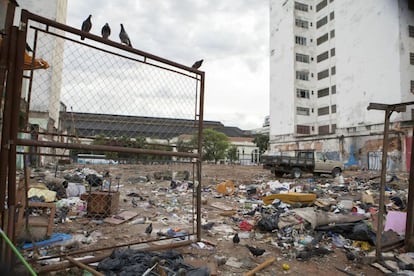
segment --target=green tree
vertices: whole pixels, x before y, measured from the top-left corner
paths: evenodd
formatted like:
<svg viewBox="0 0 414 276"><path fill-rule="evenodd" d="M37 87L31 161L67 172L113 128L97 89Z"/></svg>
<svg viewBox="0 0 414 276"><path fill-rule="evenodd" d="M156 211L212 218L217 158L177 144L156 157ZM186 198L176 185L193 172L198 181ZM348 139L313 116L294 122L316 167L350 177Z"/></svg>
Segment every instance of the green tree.
<svg viewBox="0 0 414 276"><path fill-rule="evenodd" d="M238 160L237 147L238 146L232 145L231 145L229 149L227 151L227 157L230 161L231 165L234 161Z"/></svg>
<svg viewBox="0 0 414 276"><path fill-rule="evenodd" d="M259 154L261 154L265 152L268 148L269 142L269 136L267 135L260 134L256 136L253 141L259 149Z"/></svg>
<svg viewBox="0 0 414 276"><path fill-rule="evenodd" d="M230 143L228 137L223 133L216 131L212 129L204 129L203 132L202 151L202 156L203 160L209 161L214 160L215 164L219 160L225 158L227 149L230 147ZM195 145L198 138L198 134L195 134L191 142Z"/></svg>

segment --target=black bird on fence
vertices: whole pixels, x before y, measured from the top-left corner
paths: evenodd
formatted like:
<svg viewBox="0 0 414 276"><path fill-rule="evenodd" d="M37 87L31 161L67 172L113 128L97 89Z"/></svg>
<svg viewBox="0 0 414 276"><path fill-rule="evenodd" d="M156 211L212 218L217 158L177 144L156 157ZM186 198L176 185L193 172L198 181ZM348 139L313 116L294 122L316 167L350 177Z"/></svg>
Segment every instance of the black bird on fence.
<svg viewBox="0 0 414 276"><path fill-rule="evenodd" d="M152 230L152 223L150 223L145 230L145 233L149 236L152 232L153 228Z"/></svg>
<svg viewBox="0 0 414 276"><path fill-rule="evenodd" d="M123 24L120 24L121 28L121 30L119 34L119 37L121 41L121 43L123 43L131 47L132 47L132 45L130 41L129 37L124 28Z"/></svg>
<svg viewBox="0 0 414 276"><path fill-rule="evenodd" d="M91 19L92 15L89 15L87 19L84 21L83 21L82 25L81 30L85 32L89 32L91 30L92 26L92 24ZM81 40L83 40L86 38L83 36L81 36Z"/></svg>
<svg viewBox="0 0 414 276"><path fill-rule="evenodd" d="M102 36L104 39L108 39L111 33L111 30L108 23L107 23L102 27L101 32Z"/></svg>
<svg viewBox="0 0 414 276"><path fill-rule="evenodd" d="M256 248L248 245L246 245L246 246L252 254L253 256L257 257L263 255L265 251L265 249Z"/></svg>
<svg viewBox="0 0 414 276"><path fill-rule="evenodd" d="M33 51L29 44L26 42L26 51L30 52L34 52Z"/></svg>
<svg viewBox="0 0 414 276"><path fill-rule="evenodd" d="M238 235L238 233L235 233L234 237L233 238L233 243L236 244L240 243L240 239Z"/></svg>
<svg viewBox="0 0 414 276"><path fill-rule="evenodd" d="M197 69L199 69L201 66L203 62L203 59L196 61L192 66L192 68Z"/></svg>

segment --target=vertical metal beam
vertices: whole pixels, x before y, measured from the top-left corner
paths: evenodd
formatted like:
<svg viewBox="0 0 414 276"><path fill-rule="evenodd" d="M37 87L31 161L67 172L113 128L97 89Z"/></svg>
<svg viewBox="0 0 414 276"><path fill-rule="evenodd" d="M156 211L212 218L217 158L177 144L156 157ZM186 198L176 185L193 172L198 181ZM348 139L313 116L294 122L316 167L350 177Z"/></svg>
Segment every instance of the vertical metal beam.
<svg viewBox="0 0 414 276"><path fill-rule="evenodd" d="M387 167L386 168L387 162L388 145L389 143L388 139L389 131L389 125L390 117L392 113L392 110L386 108L385 112L384 133L383 142L382 161L380 184L379 194L380 192L379 207L378 220L376 238L376 260L382 260L382 256L381 252L382 244L383 222L384 210L385 183Z"/></svg>
<svg viewBox="0 0 414 276"><path fill-rule="evenodd" d="M413 129L411 145L410 169L409 178L408 198L407 201L407 216L405 236L405 245L406 249L410 252L414 250L414 194L414 152L413 154L414 146L414 127Z"/></svg>
<svg viewBox="0 0 414 276"><path fill-rule="evenodd" d="M203 136L204 100L205 78L205 74L206 73L202 72L200 82L200 91L199 112L198 145L198 154L199 156L197 162L197 167L198 181L196 198L196 212L197 216L196 220L197 226L197 240L201 242L201 189L202 181L201 183L202 167L202 146Z"/></svg>

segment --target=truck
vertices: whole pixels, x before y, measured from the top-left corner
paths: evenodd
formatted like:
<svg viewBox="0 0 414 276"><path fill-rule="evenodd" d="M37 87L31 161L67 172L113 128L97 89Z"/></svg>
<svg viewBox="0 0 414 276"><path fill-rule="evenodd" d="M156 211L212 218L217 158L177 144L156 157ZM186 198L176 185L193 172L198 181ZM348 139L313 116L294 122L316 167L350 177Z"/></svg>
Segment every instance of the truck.
<svg viewBox="0 0 414 276"><path fill-rule="evenodd" d="M281 177L285 174L290 174L294 178L300 178L304 172L308 173L312 173L317 176L321 174L330 174L334 177L340 176L344 169L344 164L339 161L329 159L325 153L312 150L296 150L294 156L288 156L281 153L265 153L261 156L260 160L264 169L267 169L274 173L276 177Z"/></svg>

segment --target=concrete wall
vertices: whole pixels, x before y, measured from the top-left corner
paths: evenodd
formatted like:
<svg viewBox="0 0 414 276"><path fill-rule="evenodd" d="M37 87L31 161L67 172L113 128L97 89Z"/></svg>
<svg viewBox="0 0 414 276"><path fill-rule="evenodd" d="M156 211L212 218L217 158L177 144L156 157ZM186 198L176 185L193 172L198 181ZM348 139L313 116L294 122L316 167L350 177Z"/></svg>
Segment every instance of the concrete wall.
<svg viewBox="0 0 414 276"><path fill-rule="evenodd" d="M295 1L283 1L271 0L270 5L270 96L270 135L276 135L292 133L294 129L295 122L294 117L295 113L291 111L295 109L294 103L295 99L294 88L295 73L294 66L294 50L295 37L292 35L294 26L293 7Z"/></svg>
<svg viewBox="0 0 414 276"><path fill-rule="evenodd" d="M337 116L338 120L337 128L379 123L384 121L383 111L367 111L368 102L375 102L391 104L402 102L400 55L400 25L398 1L384 0L365 0L363 1L335 1L336 9L336 62L337 78L337 102L341 104L337 105ZM402 116L394 114L393 119L398 120Z"/></svg>

